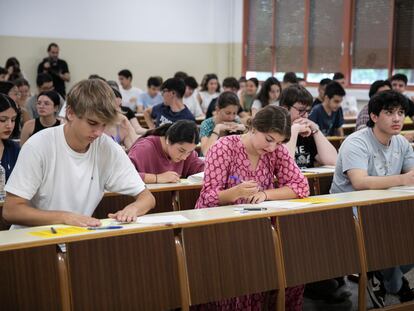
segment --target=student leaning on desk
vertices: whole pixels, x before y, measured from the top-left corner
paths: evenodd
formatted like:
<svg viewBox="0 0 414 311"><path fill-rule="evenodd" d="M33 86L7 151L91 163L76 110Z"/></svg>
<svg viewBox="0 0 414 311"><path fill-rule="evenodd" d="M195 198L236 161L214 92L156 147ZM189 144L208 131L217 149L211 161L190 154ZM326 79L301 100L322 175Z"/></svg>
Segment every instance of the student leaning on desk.
<svg viewBox="0 0 414 311"><path fill-rule="evenodd" d="M204 161L199 159L195 150L196 146L199 142L199 135L197 126L195 122L187 120L179 120L172 124L165 124L156 129L150 130L142 137L137 140L129 152L129 157L145 183L172 183L179 182L180 178L186 178L191 175L204 171Z"/></svg>
<svg viewBox="0 0 414 311"><path fill-rule="evenodd" d="M358 190L364 190L385 189L396 186L409 185L414 185L414 152L408 141L400 135L406 114L410 110L405 97L397 92L393 91L384 91L378 93L371 98L368 104L368 112L369 116L368 127L356 132L351 135L342 143L330 192L335 193L348 192ZM406 265L383 270L377 273L382 289L377 292L372 292L372 287L367 287L374 304L379 307L384 307L385 293L397 294L402 302L414 300L414 291L410 289L408 281L404 276L414 265Z"/></svg>
<svg viewBox="0 0 414 311"><path fill-rule="evenodd" d="M211 147L206 158L204 183L195 208L202 208L243 203L259 203L266 200L274 200L296 198L301 198L309 195L309 187L307 181L283 144L290 139L291 123L287 110L281 107L268 106L256 113L251 123L251 128L247 134L227 136L222 138ZM255 295L239 297L212 304L230 310L242 310L242 307L250 307L255 310L261 310L265 297L265 293ZM303 285L286 289L286 304L288 310L301 310L302 306ZM278 181L278 188L274 190L274 175Z"/></svg>
<svg viewBox="0 0 414 311"><path fill-rule="evenodd" d="M72 88L67 97L66 124L45 130L31 137L22 148L15 168L6 186L7 195L3 211L3 217L12 224L31 226L54 224L65 224L79 226L100 226L100 221L91 216L102 197L104 191L117 192L122 194L134 196L137 200L116 213L107 215L119 221L134 221L137 216L144 214L155 205L154 197L147 189L122 148L106 135L102 135L105 125L113 123L117 117L117 112L114 93L106 83L98 79L80 81Z"/></svg>

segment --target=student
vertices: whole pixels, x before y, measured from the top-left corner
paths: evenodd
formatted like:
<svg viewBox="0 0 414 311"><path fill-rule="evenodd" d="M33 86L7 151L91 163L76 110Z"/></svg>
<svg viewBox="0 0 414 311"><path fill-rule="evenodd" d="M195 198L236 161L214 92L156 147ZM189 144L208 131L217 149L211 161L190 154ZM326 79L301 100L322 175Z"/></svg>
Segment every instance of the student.
<svg viewBox="0 0 414 311"><path fill-rule="evenodd" d="M209 149L220 137L241 131L245 132L245 126L237 121L236 117L240 107L239 99L235 93L228 91L221 94L218 98L216 106L216 112L214 116L203 121L200 126L201 148L202 153L206 155Z"/></svg>
<svg viewBox="0 0 414 311"><path fill-rule="evenodd" d="M0 68L0 82L3 81L7 81L7 70L5 68L1 67Z"/></svg>
<svg viewBox="0 0 414 311"><path fill-rule="evenodd" d="M29 120L31 119L30 113L28 111L26 105L28 101L28 99L30 95L30 87L29 83L26 79L22 78L17 79L13 82L18 89L19 94L20 92L20 97L18 98L16 103L18 107L20 110L21 115L20 126L21 126Z"/></svg>
<svg viewBox="0 0 414 311"><path fill-rule="evenodd" d="M371 84L369 91L369 98L380 92L387 90L391 90L391 85L389 81L387 80L378 80ZM366 127L369 120L368 108L368 104L366 104L361 110L358 114L356 121L356 131L357 131Z"/></svg>
<svg viewBox="0 0 414 311"><path fill-rule="evenodd" d="M241 76L238 81L239 86L239 90L238 90L237 94L239 98L239 100L241 99L241 95L244 94L246 86L246 84L247 80L245 76ZM223 83L224 85L224 80Z"/></svg>
<svg viewBox="0 0 414 311"><path fill-rule="evenodd" d="M243 109L243 111L249 114L250 116L252 105L254 100L257 95L257 93L259 85L259 81L255 78L249 78L246 83L246 87L245 91L240 100L240 104Z"/></svg>
<svg viewBox="0 0 414 311"><path fill-rule="evenodd" d="M201 84L201 88L197 95L197 99L199 102L201 106L203 113L206 113L208 108L211 101L219 96L220 92L220 85L218 81L218 78L216 74L206 74Z"/></svg>
<svg viewBox="0 0 414 311"><path fill-rule="evenodd" d="M1 164L5 170L6 176L6 182L9 177L15 166L18 156L20 150L20 146L14 141L9 139L16 125L16 120L19 115L19 111L17 106L13 100L9 96L0 93L0 146Z"/></svg>
<svg viewBox="0 0 414 311"><path fill-rule="evenodd" d="M298 79L295 73L293 72L286 72L283 77L282 84L282 90L289 87L289 86L298 84Z"/></svg>
<svg viewBox="0 0 414 311"><path fill-rule="evenodd" d="M65 82L70 82L70 75L67 63L64 59L59 59L59 46L55 43L50 43L47 49L48 57L44 58L38 66L37 74L43 73L47 73L52 76L55 89L64 99L66 95L66 91Z"/></svg>
<svg viewBox="0 0 414 311"><path fill-rule="evenodd" d="M28 101L26 106L29 114L32 119L38 118L39 116L37 112L37 100L38 94L42 93L43 92L54 90L54 88L52 76L46 73L39 73L36 79L37 90L37 94L33 95ZM62 97L60 97L60 106L59 110L64 105L64 101ZM61 116L64 118L65 115Z"/></svg>
<svg viewBox="0 0 414 311"><path fill-rule="evenodd" d="M183 98L183 102L187 107L196 119L197 118L201 118L205 117L205 116L201 108L201 106L197 99L197 95L196 95L195 91L198 87L198 84L195 78L191 76L190 76L183 79L186 87L186 90Z"/></svg>
<svg viewBox="0 0 414 311"><path fill-rule="evenodd" d="M161 79L158 77L150 77L147 82L147 92L141 93L138 98L138 111L141 112L145 109L149 107L152 107L163 102L163 99L161 93L160 95L160 90L162 83Z"/></svg>
<svg viewBox="0 0 414 311"><path fill-rule="evenodd" d="M24 78L20 68L20 63L16 57L9 57L6 62L5 67L7 71L7 81L13 82L18 79Z"/></svg>
<svg viewBox="0 0 414 311"><path fill-rule="evenodd" d="M19 101L20 97L20 93L18 90L17 86L14 85L14 83L7 81L3 81L1 82L0 83L0 94L3 94L9 96L14 102L15 103ZM17 139L20 138L20 134L21 128L20 123L21 125L21 118L20 109L18 108L19 112L19 116L15 121L16 125L10 137L13 139Z"/></svg>
<svg viewBox="0 0 414 311"><path fill-rule="evenodd" d="M63 125L43 130L29 139L22 148L18 160L6 186L7 194L2 216L10 223L28 226L63 224L78 226L100 226L101 222L91 216L103 196L104 190L133 196L137 199L122 210L108 216L122 222L135 221L136 217L144 214L155 205L154 197L147 189L125 153L120 147L107 136L102 134L106 125L114 122L117 116L115 97L111 88L103 81L96 79L79 81L68 94L66 114L67 122Z"/></svg>
<svg viewBox="0 0 414 311"><path fill-rule="evenodd" d="M206 163L204 181L200 196L196 204L196 208L205 208L223 205L246 203L258 203L268 200L299 198L309 195L309 188L307 180L302 174L284 145L290 139L290 120L287 110L281 107L267 106L258 112L252 120L251 127L248 133L240 136L236 135L224 137L211 147L206 159ZM213 307L229 310L260 310L264 299L264 294L257 294L253 296L243 296L209 304ZM303 286L286 289L286 305L289 310L302 310L302 304ZM274 189L274 176L278 179L278 188ZM284 173L289 170L289 174Z"/></svg>
<svg viewBox="0 0 414 311"><path fill-rule="evenodd" d="M239 88L239 83L236 78L232 77L226 77L223 81L223 92L233 92L234 94L238 94ZM206 114L206 119L212 117L216 110L216 105L218 97L211 101L207 111ZM240 106L238 113L241 114L247 114L243 112L243 110Z"/></svg>
<svg viewBox="0 0 414 311"><path fill-rule="evenodd" d="M141 135L145 134L147 130L141 127L134 113L127 107L122 107L122 96L120 92L116 89L112 89L115 95L118 113L115 123L110 125L106 126L105 130L105 134L109 135L114 141L125 148L125 150L129 150L138 138Z"/></svg>
<svg viewBox="0 0 414 311"><path fill-rule="evenodd" d="M176 121L184 119L194 121L196 120L190 111L183 103L183 97L185 93L185 84L183 80L179 78L170 78L165 81L161 87L164 103L156 105L152 107L147 108L144 112L144 117L150 129L160 126L167 123L173 123Z"/></svg>
<svg viewBox="0 0 414 311"><path fill-rule="evenodd" d="M373 96L370 100L368 106L369 118L367 127L350 135L342 144L340 149L332 185L330 191L332 193L340 193L358 190L377 189L385 189L396 186L409 185L414 185L414 152L408 141L400 135L408 105L404 96L394 91L383 91ZM414 293L404 276L413 266L408 265L382 270L383 284L388 293L397 294L402 302L414 300ZM385 294L374 297L379 306L384 306L383 302Z"/></svg>
<svg viewBox="0 0 414 311"><path fill-rule="evenodd" d="M124 69L118 72L118 79L121 87L120 91L122 95L122 105L131 109L134 113L138 111L138 99L141 93L144 93L141 89L132 86L132 81L133 77L131 71Z"/></svg>
<svg viewBox="0 0 414 311"><path fill-rule="evenodd" d="M345 116L354 117L357 115L358 111L357 105L357 101L355 97L348 94L344 95L343 100L341 104L342 111ZM344 74L340 72L336 72L333 77L333 81L335 81L339 83L344 89L345 91L345 78Z"/></svg>
<svg viewBox="0 0 414 311"><path fill-rule="evenodd" d="M38 95L37 109L39 117L35 119L30 120L24 124L21 134L20 143L21 147L26 142L28 138L38 132L51 127L59 126L62 123L56 117L57 112L60 104L60 97L58 93L54 91L49 91L47 92L43 92Z"/></svg>
<svg viewBox="0 0 414 311"><path fill-rule="evenodd" d="M413 119L414 111L414 96L410 98L405 94L408 81L408 77L404 74L398 73L394 75L389 79L393 90L398 92L402 94L407 98L409 106L409 110L406 114L412 119Z"/></svg>
<svg viewBox="0 0 414 311"><path fill-rule="evenodd" d="M335 165L337 152L335 148L320 131L317 124L307 118L312 102L312 96L304 87L297 85L293 85L283 90L280 100L280 106L285 108L289 111L292 123L290 139L286 146L290 154L295 160L297 165L301 168L310 168L315 166L315 164L322 165Z"/></svg>
<svg viewBox="0 0 414 311"><path fill-rule="evenodd" d="M325 94L323 103L314 107L311 111L309 115L309 119L318 125L321 132L326 136L344 136L342 127L344 120L341 105L345 92L341 85L337 82L333 81L326 86Z"/></svg>
<svg viewBox="0 0 414 311"><path fill-rule="evenodd" d="M332 82L332 80L328 78L325 78L321 80L318 86L318 97L316 97L312 105L312 108L317 105L322 103L324 98L326 86L327 85L331 82Z"/></svg>
<svg viewBox="0 0 414 311"><path fill-rule="evenodd" d="M185 120L181 120L171 124L165 124L158 128L149 131L133 145L129 153L129 157L145 183L174 183L180 181L180 177L185 178L196 173L204 171L204 161L200 159L194 149L199 142L199 135L196 122Z"/></svg>
<svg viewBox="0 0 414 311"><path fill-rule="evenodd" d="M277 79L273 77L269 77L263 84L256 98L253 102L251 110L252 110L252 116L254 117L258 110L268 105L279 105L278 99L279 99L281 92L281 84Z"/></svg>

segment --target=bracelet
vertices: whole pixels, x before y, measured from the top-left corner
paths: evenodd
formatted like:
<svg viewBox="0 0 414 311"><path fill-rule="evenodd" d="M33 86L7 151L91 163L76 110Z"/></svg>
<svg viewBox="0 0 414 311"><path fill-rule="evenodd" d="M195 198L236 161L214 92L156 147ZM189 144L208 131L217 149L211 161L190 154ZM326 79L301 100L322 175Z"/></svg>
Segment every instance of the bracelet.
<svg viewBox="0 0 414 311"><path fill-rule="evenodd" d="M259 191L263 193L264 193L265 197L265 202L268 198L266 192L262 190L263 191Z"/></svg>
<svg viewBox="0 0 414 311"><path fill-rule="evenodd" d="M211 133L214 134L218 136L219 137L220 136L219 133L218 133L214 131Z"/></svg>
<svg viewBox="0 0 414 311"><path fill-rule="evenodd" d="M313 135L317 133L318 131L319 133L319 128L317 128L311 131L311 135Z"/></svg>
<svg viewBox="0 0 414 311"><path fill-rule="evenodd" d="M155 183L159 183L157 181L157 174L155 174Z"/></svg>

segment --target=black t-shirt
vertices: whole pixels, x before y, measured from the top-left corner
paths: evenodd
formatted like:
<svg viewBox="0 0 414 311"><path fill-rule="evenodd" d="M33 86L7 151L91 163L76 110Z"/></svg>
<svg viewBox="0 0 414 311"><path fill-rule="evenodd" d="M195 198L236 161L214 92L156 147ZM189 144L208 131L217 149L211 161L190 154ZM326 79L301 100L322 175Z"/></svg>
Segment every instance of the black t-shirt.
<svg viewBox="0 0 414 311"><path fill-rule="evenodd" d="M133 111L128 107L121 106L121 110L123 114L127 117L128 120L130 120L136 117L135 116L135 115Z"/></svg>
<svg viewBox="0 0 414 311"><path fill-rule="evenodd" d="M64 99L66 94L65 85L65 81L60 78L59 73L64 74L69 72L67 63L63 60L59 59L57 61L53 61L49 58L44 58L42 62L39 64L38 69L38 74L41 73L45 71L44 67L44 63L49 62L50 64L50 68L46 71L52 76L53 80L53 84L56 91L57 91Z"/></svg>
<svg viewBox="0 0 414 311"><path fill-rule="evenodd" d="M305 137L303 137L299 135L297 141L295 153L295 161L299 168L309 168L314 167L315 157L317 154L317 149L313 136Z"/></svg>
<svg viewBox="0 0 414 311"><path fill-rule="evenodd" d="M322 102L319 98L315 98L314 102L312 104L312 108L317 105L322 103Z"/></svg>

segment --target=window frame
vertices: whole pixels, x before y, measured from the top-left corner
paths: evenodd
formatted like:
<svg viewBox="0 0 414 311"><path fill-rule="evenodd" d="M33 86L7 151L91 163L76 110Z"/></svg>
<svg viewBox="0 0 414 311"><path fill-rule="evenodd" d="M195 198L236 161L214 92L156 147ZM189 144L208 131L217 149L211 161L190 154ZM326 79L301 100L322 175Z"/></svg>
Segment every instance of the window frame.
<svg viewBox="0 0 414 311"><path fill-rule="evenodd" d="M343 25L342 41L343 51L341 58L339 71L344 73L346 82L345 86L349 89L369 89L370 84L361 84L351 83L352 60L353 54L353 44L354 32L353 28L354 24L356 0L344 0L343 7L344 8L342 17ZM310 0L303 0L305 8L304 25L303 60L303 68L304 78L308 85L316 87L318 83L307 81L309 58L309 42ZM389 77L392 76L394 69L394 61L395 39L396 35L395 30L396 26L395 13L395 0L387 0L391 2L390 19L390 25L388 53L388 61L387 68ZM242 54L242 74L246 76L247 68L247 59L248 45L247 45L249 18L249 2L255 0L243 0L243 31ZM272 23L273 27L272 32L273 36L271 49L272 55L271 71L273 76L277 71L275 52L275 24L274 22L276 6L276 0L273 0L273 8ZM414 85L407 85L407 91L414 91Z"/></svg>

